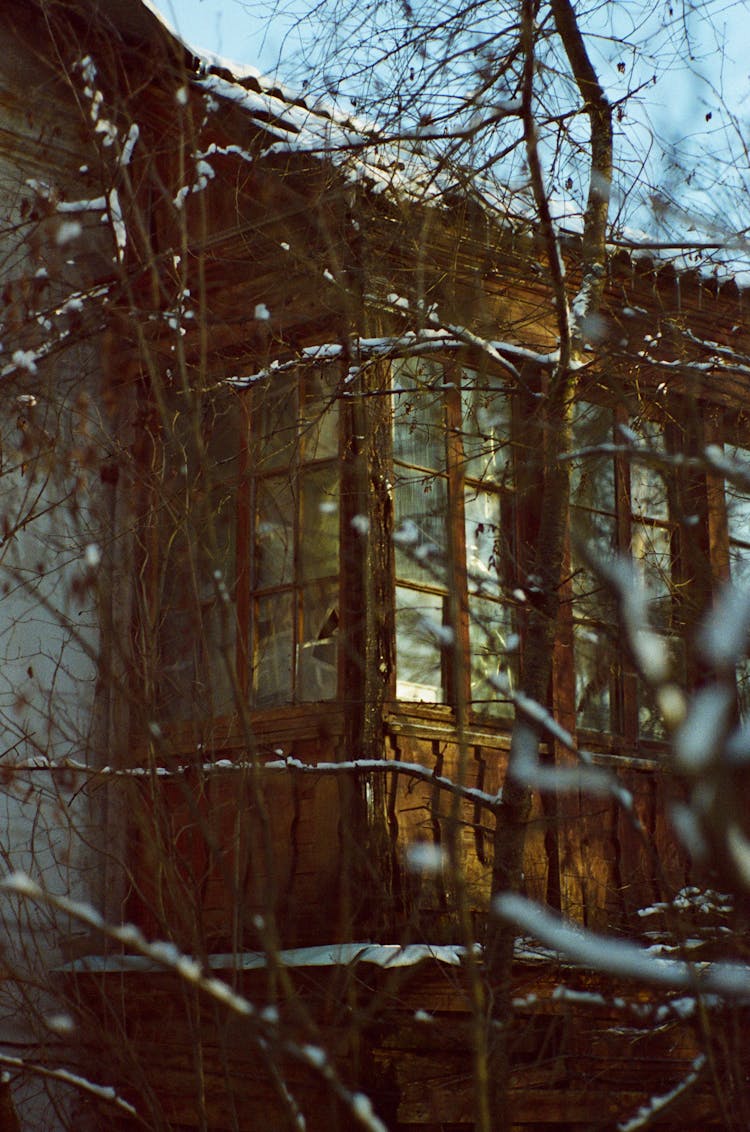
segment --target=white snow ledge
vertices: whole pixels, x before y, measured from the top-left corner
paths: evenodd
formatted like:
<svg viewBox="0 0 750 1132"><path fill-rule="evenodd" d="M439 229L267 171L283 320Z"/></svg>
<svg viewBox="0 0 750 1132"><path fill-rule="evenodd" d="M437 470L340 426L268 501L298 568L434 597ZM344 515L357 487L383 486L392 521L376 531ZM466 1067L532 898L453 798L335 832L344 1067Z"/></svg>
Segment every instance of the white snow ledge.
<svg viewBox="0 0 750 1132"><path fill-rule="evenodd" d="M288 968L346 966L361 962L366 962L385 968L414 966L424 960L430 960L452 966L461 966L466 949L458 945L438 945L414 944L406 946L364 943L346 943L281 950L278 955L278 963ZM79 958L59 969L68 972L112 973L123 972L165 972L164 967L143 956L121 955L91 955ZM212 970L259 970L268 967L268 958L264 952L242 952L210 955L207 966Z"/></svg>
<svg viewBox="0 0 750 1132"><path fill-rule="evenodd" d="M455 967L461 966L466 956L466 947L459 945L440 945L416 944L406 945L351 942L281 950L278 954L278 962L287 968L348 966L364 962L386 969L415 966L424 960ZM108 955L95 955L82 956L58 968L58 972L89 973L163 973L169 969L145 956L116 954ZM248 971L265 969L268 965L268 956L263 952L250 951L233 953L218 953L208 956L207 968L213 971ZM557 954L526 939L517 939L515 945L515 958L517 962L542 963L552 960L560 962ZM482 948L478 943L473 945L477 956L481 958Z"/></svg>

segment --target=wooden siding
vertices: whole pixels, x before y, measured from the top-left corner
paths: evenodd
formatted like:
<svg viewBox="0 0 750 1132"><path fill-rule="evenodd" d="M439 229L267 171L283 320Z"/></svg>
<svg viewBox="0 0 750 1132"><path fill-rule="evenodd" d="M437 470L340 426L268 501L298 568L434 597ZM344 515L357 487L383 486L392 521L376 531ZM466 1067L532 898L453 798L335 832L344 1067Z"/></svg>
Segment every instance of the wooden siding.
<svg viewBox="0 0 750 1132"><path fill-rule="evenodd" d="M472 1127L474 1118L469 995L462 970L426 960L417 966L388 971L366 963L344 968L287 967L289 997L278 1003L281 1042L290 1021L303 1015L311 1018L316 1037L350 1089L366 1088L378 1114L393 1132ZM696 1030L676 1014L665 1024L654 1026L647 997L623 984L562 968L547 960L518 960L514 973L514 994L521 1002L513 1029L510 1130L609 1128L634 1115L647 1097L664 1095L684 1080L698 1049ZM104 1010L113 1040L110 1048L100 1049L100 1070L128 1082L123 1093L145 1117L153 1107L174 1131L198 1127L204 1117L211 1132L255 1132L261 1112L264 1127L284 1128L285 1113L251 1023L221 1020L209 1003L165 974L131 972L75 975L73 984L84 1026ZM351 1117L311 1070L278 1048L273 1057L312 1132L352 1128ZM721 1125L720 1107L706 1079L659 1114L655 1126L697 1132ZM275 980L265 970L233 974L233 985L261 1009L268 1004ZM719 1041L716 1046L716 1073L731 1104L731 1089ZM728 1012L710 1019L715 1029L737 1023ZM559 996L558 985L564 984L569 1000ZM111 1127L130 1128L126 1121Z"/></svg>

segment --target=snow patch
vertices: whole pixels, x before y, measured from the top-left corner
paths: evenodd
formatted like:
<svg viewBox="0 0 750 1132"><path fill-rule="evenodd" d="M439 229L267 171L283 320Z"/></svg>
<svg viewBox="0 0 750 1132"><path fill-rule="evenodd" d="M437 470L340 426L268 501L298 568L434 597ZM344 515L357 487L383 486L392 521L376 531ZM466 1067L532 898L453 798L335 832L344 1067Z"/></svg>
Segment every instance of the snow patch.
<svg viewBox="0 0 750 1132"><path fill-rule="evenodd" d="M408 871L426 877L435 877L440 876L447 862L445 850L439 845L427 842L415 842L407 846L406 853L406 866Z"/></svg>
<svg viewBox="0 0 750 1132"><path fill-rule="evenodd" d="M83 233L82 225L77 221L64 221L59 225L56 236L56 242L58 246L62 246L78 238Z"/></svg>

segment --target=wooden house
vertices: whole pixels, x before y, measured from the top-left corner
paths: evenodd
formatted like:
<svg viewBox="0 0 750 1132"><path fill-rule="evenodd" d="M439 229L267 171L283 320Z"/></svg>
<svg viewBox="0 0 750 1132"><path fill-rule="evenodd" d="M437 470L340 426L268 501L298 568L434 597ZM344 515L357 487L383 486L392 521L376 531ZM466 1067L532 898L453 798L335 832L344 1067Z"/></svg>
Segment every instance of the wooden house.
<svg viewBox="0 0 750 1132"><path fill-rule="evenodd" d="M6 1049L29 1048L34 1080L70 1069L115 1092L82 1088L54 1103L67 1126L232 1129L299 1127L457 1129L474 1125L476 996L492 879L492 824L506 771L539 525L535 507L546 439L539 401L555 361L556 331L541 250L523 216L491 217L423 156L260 78L196 59L140 0L21 0L4 5L0 153L7 443L6 671L8 866L100 911L110 929L58 903L55 916L4 911L19 948L8 968L10 991L50 970L42 1003L22 993L31 1020L64 1001L71 1025L40 1034L9 1014ZM543 741L545 765L567 765L567 731L633 795L630 815L610 796L540 793L530 820L523 867L526 894L590 928L631 937L653 923L674 931L673 896L695 882L666 814L679 789L664 771L667 729L624 644L616 606L591 565L595 557L631 552L654 589L653 614L679 683L692 688L703 678L691 641L721 582L750 561L747 501L694 459L710 443L740 454L750 445L744 407L750 347L742 292L732 283L613 248L600 327L585 359L575 417L570 540L547 707L560 727ZM518 943L510 1128L622 1128L651 1096L665 1097L661 1125L695 1130L722 1125L727 1103L742 1111L741 1007L709 1017L577 968L529 942ZM696 1069L711 1029L712 1081ZM575 237L565 245L575 277Z"/></svg>

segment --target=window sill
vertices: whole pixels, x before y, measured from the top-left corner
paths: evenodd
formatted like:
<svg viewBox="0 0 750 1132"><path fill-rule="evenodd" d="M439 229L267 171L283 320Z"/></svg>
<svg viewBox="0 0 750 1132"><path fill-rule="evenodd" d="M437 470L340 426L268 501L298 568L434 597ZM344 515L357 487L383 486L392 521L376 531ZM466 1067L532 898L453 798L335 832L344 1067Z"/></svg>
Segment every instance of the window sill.
<svg viewBox="0 0 750 1132"><path fill-rule="evenodd" d="M402 701L390 701L385 705L384 719L387 730L394 735L407 735L412 737L453 741L457 740L457 723L454 709L448 706ZM509 718L491 719L473 716L464 730L463 738L466 742L505 750L509 749L513 720Z"/></svg>

